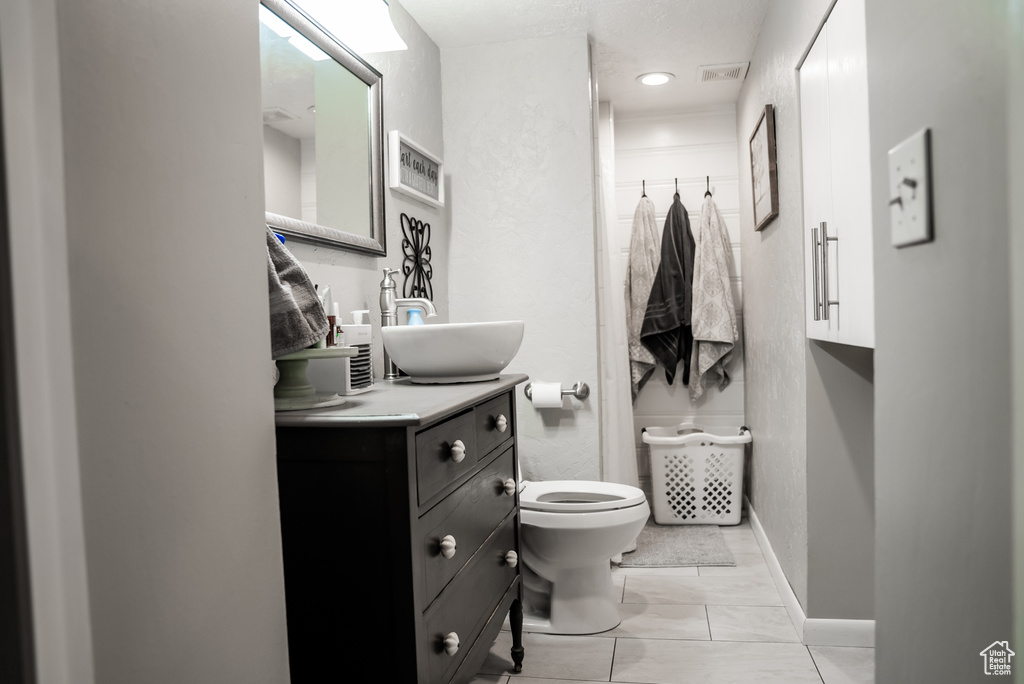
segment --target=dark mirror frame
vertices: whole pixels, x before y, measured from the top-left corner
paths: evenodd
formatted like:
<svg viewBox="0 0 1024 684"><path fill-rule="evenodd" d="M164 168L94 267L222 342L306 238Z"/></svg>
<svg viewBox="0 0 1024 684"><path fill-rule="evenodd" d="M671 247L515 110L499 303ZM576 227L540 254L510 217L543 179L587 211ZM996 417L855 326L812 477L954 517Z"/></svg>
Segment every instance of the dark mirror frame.
<svg viewBox="0 0 1024 684"><path fill-rule="evenodd" d="M275 231L300 240L365 254L386 256L386 243L384 193L383 118L382 75L339 41L300 9L287 0L261 0L261 3L304 36L367 85L369 89L370 127L370 170L371 186L368 190L371 194L370 237L363 236L344 231L334 227L311 223L266 211L266 222Z"/></svg>

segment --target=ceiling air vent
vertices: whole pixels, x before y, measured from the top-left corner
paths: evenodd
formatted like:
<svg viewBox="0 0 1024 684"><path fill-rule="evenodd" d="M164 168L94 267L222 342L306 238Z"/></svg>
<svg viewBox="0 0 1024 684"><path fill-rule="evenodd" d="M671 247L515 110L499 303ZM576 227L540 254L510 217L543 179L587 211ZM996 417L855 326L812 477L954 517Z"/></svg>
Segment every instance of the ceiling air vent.
<svg viewBox="0 0 1024 684"><path fill-rule="evenodd" d="M713 65L703 65L698 67L697 80L703 83L711 82L742 81L745 77L749 66L749 62L736 63Z"/></svg>

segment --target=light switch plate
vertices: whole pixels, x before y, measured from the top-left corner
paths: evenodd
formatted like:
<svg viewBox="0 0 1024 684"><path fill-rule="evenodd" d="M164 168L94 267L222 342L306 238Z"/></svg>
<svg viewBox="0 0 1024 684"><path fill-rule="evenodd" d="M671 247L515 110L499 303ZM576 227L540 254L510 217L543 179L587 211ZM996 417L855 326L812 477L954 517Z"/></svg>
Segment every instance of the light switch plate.
<svg viewBox="0 0 1024 684"><path fill-rule="evenodd" d="M930 129L925 128L888 151L889 186L892 246L901 247L931 241L933 237L930 142Z"/></svg>

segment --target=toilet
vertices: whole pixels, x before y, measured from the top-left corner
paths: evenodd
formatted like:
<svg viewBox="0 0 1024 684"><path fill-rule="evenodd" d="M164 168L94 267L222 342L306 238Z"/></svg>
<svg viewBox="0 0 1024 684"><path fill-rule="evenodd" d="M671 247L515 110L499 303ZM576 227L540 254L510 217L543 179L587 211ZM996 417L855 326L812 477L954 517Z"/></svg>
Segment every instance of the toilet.
<svg viewBox="0 0 1024 684"><path fill-rule="evenodd" d="M554 634L590 634L611 630L621 622L611 577L610 559L629 547L649 519L650 509L643 491L628 485L591 481L558 480L558 481L524 482L520 492L524 597L524 631Z"/></svg>

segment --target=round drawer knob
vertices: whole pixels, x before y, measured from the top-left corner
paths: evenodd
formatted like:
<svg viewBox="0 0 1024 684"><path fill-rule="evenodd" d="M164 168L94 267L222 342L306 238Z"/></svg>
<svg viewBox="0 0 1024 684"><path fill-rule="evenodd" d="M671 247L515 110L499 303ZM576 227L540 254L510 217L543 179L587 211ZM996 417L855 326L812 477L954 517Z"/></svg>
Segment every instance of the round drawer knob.
<svg viewBox="0 0 1024 684"><path fill-rule="evenodd" d="M460 439L456 439L450 448L450 457L455 463L459 463L465 458L466 452L465 444Z"/></svg>
<svg viewBox="0 0 1024 684"><path fill-rule="evenodd" d="M450 632L445 637L443 643L445 653L450 656L454 656L457 652L460 644L458 635L454 632Z"/></svg>
<svg viewBox="0 0 1024 684"><path fill-rule="evenodd" d="M457 545L455 538L451 535L447 535L440 541L440 551L442 556L447 559L452 558L455 554Z"/></svg>
<svg viewBox="0 0 1024 684"><path fill-rule="evenodd" d="M517 489L516 480L509 478L503 483L504 493L509 496L513 496Z"/></svg>
<svg viewBox="0 0 1024 684"><path fill-rule="evenodd" d="M513 568L517 566L518 562L518 554L513 550L509 550L505 556L505 560L507 567Z"/></svg>
<svg viewBox="0 0 1024 684"><path fill-rule="evenodd" d="M499 432L504 433L508 427L508 423L507 418L503 415L499 414L495 420L495 427Z"/></svg>

